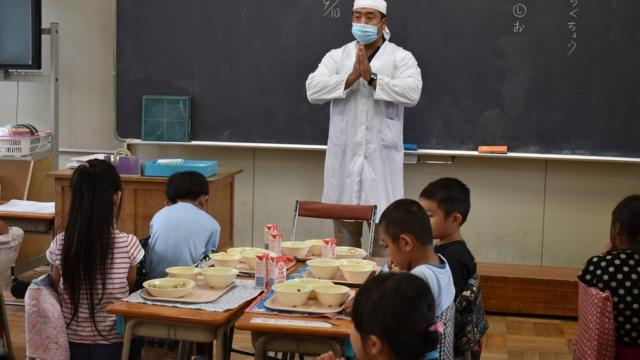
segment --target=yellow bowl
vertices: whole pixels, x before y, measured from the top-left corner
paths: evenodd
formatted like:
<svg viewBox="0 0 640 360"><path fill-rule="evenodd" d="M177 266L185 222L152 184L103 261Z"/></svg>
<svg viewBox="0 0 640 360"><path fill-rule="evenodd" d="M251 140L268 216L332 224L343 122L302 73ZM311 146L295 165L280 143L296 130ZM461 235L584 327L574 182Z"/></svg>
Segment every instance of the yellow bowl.
<svg viewBox="0 0 640 360"><path fill-rule="evenodd" d="M305 242L299 241L291 241L287 242L282 242L281 247L282 254L289 257L293 257L302 258L306 257L308 252L312 245Z"/></svg>
<svg viewBox="0 0 640 360"><path fill-rule="evenodd" d="M322 256L322 246L324 245L324 241L320 239L313 239L309 240L304 241L311 245L309 252L311 256Z"/></svg>
<svg viewBox="0 0 640 360"><path fill-rule="evenodd" d="M170 267L165 269L165 271L169 277L174 278L190 279L195 281L200 270L197 268L186 266L176 266L174 267Z"/></svg>
<svg viewBox="0 0 640 360"><path fill-rule="evenodd" d="M304 304L307 300L309 296L313 289L311 285L299 283L281 283L272 286L272 289L275 293L275 298L277 302L284 305L296 307Z"/></svg>
<svg viewBox="0 0 640 360"><path fill-rule="evenodd" d="M223 252L215 253L209 255L213 261L216 267L226 267L235 268L243 257L239 254L235 254Z"/></svg>
<svg viewBox="0 0 640 360"><path fill-rule="evenodd" d="M350 291L350 288L340 285L327 285L316 287L314 290L318 299L323 305L331 307L337 307L341 305L344 301L347 295Z"/></svg>
<svg viewBox="0 0 640 360"><path fill-rule="evenodd" d="M288 280L284 283L298 283L310 285L315 289L316 287L323 286L329 286L334 284L331 281L323 279L307 278L299 278L295 279ZM315 290L314 292L313 290L309 296L310 300L316 298Z"/></svg>
<svg viewBox="0 0 640 360"><path fill-rule="evenodd" d="M260 254L265 253L272 255L274 255L275 254L269 251L270 250L255 248L251 248L241 252L242 259L242 263L243 262L248 265L250 269L255 269L256 263L256 255Z"/></svg>
<svg viewBox="0 0 640 360"><path fill-rule="evenodd" d="M196 285L195 281L181 278L162 278L145 281L142 286L153 296L167 298L179 298L188 295Z"/></svg>
<svg viewBox="0 0 640 360"><path fill-rule="evenodd" d="M307 262L313 275L322 279L332 279L337 272L340 264L340 260L332 259L314 259Z"/></svg>
<svg viewBox="0 0 640 360"><path fill-rule="evenodd" d="M239 272L237 269L226 267L219 267L215 266L217 267L212 267L201 269L201 273L203 276L206 283L210 286L217 289L223 289L229 286L234 281L236 277Z"/></svg>
<svg viewBox="0 0 640 360"><path fill-rule="evenodd" d="M372 273L373 269L370 265L340 265L340 269L342 272L344 277L348 282L355 283L364 283Z"/></svg>
<svg viewBox="0 0 640 360"><path fill-rule="evenodd" d="M361 259L365 257L366 257L367 253L365 250L359 248L353 247L341 246L337 246L336 249L336 257L340 259Z"/></svg>

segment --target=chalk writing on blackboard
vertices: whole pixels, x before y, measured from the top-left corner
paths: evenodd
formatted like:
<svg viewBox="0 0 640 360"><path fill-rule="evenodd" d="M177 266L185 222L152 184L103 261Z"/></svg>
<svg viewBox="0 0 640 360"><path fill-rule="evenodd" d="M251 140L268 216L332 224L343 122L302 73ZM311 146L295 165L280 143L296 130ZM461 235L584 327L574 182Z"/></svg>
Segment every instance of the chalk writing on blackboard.
<svg viewBox="0 0 640 360"><path fill-rule="evenodd" d="M513 33L521 33L525 31L526 27L524 23L524 19L527 14L527 8L525 3L519 2L514 5L512 11L516 21L513 25Z"/></svg>
<svg viewBox="0 0 640 360"><path fill-rule="evenodd" d="M322 0L324 5L323 14L323 16L327 16L335 18L338 18L340 15L340 8L337 6L340 2L340 0Z"/></svg>
<svg viewBox="0 0 640 360"><path fill-rule="evenodd" d="M577 46L577 40L578 36L577 27L578 13L579 9L578 4L578 0L569 0L570 10L568 14L569 20L567 24L568 26L569 34L568 49L567 56L570 56L575 50Z"/></svg>

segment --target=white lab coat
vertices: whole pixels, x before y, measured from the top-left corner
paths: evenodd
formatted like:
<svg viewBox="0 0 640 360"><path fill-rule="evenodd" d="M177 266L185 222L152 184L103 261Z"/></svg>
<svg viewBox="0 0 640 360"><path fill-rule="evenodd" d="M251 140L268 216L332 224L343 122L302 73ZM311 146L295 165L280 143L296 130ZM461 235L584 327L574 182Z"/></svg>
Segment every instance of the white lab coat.
<svg viewBox="0 0 640 360"><path fill-rule="evenodd" d="M329 134L325 163L323 202L345 204L374 204L378 206L378 219L383 210L392 202L403 197L403 126L404 106L415 106L420 99L422 84L421 71L411 53L388 41L383 44L371 62L372 72L378 74L376 91L361 78L350 89L344 90L346 80L353 68L358 44L354 41L327 53L317 68L307 79L306 86L308 100L314 104L321 104L331 100Z"/></svg>

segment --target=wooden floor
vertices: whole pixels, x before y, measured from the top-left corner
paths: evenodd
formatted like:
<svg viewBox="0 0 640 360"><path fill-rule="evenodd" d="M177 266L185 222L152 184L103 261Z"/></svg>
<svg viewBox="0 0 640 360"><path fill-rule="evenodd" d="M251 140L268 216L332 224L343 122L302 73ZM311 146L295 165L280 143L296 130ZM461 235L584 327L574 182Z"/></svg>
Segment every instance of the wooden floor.
<svg viewBox="0 0 640 360"><path fill-rule="evenodd" d="M484 340L484 347L482 359L572 359L570 344L576 333L576 321L552 320L533 318L490 316L489 321L490 329ZM7 305L10 328L14 350L17 359L25 359L24 308L18 305ZM251 350L249 334L238 330L234 339L234 347L247 350ZM173 354L166 351L145 349L143 359L171 359ZM249 359L250 357L234 354L231 359Z"/></svg>

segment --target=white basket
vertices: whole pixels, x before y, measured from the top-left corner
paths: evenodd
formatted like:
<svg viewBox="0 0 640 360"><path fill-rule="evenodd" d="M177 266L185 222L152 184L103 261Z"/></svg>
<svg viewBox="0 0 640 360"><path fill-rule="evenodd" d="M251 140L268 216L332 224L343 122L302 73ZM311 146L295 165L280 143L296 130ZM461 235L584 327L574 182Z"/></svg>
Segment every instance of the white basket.
<svg viewBox="0 0 640 360"><path fill-rule="evenodd" d="M45 132L30 136L0 136L0 156L13 156L17 157L26 156L42 151L49 150L51 146L51 133Z"/></svg>

